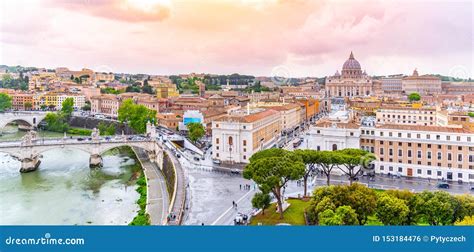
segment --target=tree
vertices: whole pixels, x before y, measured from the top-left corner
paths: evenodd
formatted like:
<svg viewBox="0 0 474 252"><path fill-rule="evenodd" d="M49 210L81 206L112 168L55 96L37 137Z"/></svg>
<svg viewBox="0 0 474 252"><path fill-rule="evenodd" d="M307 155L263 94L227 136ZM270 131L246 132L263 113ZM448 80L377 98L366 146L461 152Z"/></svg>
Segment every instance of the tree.
<svg viewBox="0 0 474 252"><path fill-rule="evenodd" d="M70 98L66 98L62 103L62 106L61 111L66 117L70 117L72 113L74 110L74 101L72 97L68 97Z"/></svg>
<svg viewBox="0 0 474 252"><path fill-rule="evenodd" d="M149 84L148 86L147 80L144 81L147 82L143 85L142 90L143 93L151 94L155 94L155 92L154 92L152 87Z"/></svg>
<svg viewBox="0 0 474 252"><path fill-rule="evenodd" d="M258 209L262 209L262 215L264 215L264 210L269 206L271 201L270 196L268 193L267 193L260 192L256 193L252 199L252 205L253 207Z"/></svg>
<svg viewBox="0 0 474 252"><path fill-rule="evenodd" d="M132 99L127 99L122 102L119 108L118 113L118 120L123 123L123 122L127 122L134 131L138 133L144 133L146 130L146 123L150 121L151 122L155 122L156 118L156 111L148 108L142 105L138 105L134 103Z"/></svg>
<svg viewBox="0 0 474 252"><path fill-rule="evenodd" d="M455 210L454 217L456 221L460 221L464 219L467 216L474 216L474 196L466 194L462 194L464 195L458 195L454 196L454 200L457 201L453 204L455 205Z"/></svg>
<svg viewBox="0 0 474 252"><path fill-rule="evenodd" d="M205 132L204 126L200 123L195 122L191 122L186 125L189 131L189 137L191 141L195 143L198 140L204 136Z"/></svg>
<svg viewBox="0 0 474 252"><path fill-rule="evenodd" d="M281 189L289 182L287 181L300 179L304 175L305 169L304 165L300 157L291 152L281 149L272 148L260 151L256 153L249 159L250 163L244 168L243 175L245 179L251 179L257 183L261 191L265 193L271 192L277 200L278 210L280 214L280 219L283 219L283 201Z"/></svg>
<svg viewBox="0 0 474 252"><path fill-rule="evenodd" d="M450 194L446 192L438 191L434 192L424 191L424 192L416 194L414 198L415 202L414 207L417 214L418 218L422 217L424 219L431 225L450 225L454 223L454 213L453 198Z"/></svg>
<svg viewBox="0 0 474 252"><path fill-rule="evenodd" d="M330 209L328 209L323 212L319 214L319 224L322 225L356 225L358 224L357 215L355 211L349 206L340 206L334 211Z"/></svg>
<svg viewBox="0 0 474 252"><path fill-rule="evenodd" d="M115 135L116 130L115 125L111 123L107 125L106 123L102 122L100 122L97 127L99 129L100 135L106 136Z"/></svg>
<svg viewBox="0 0 474 252"><path fill-rule="evenodd" d="M321 162L321 155L319 151L318 151L307 149L301 150L303 149L297 149L296 151L295 149L295 154L299 155L302 159L303 163L304 163L306 168L305 173L303 176L304 188L304 192L303 196L307 196L307 182L309 175L315 171L317 167Z"/></svg>
<svg viewBox="0 0 474 252"><path fill-rule="evenodd" d="M454 225L459 226L474 226L474 216L466 216L461 220L459 222L459 220L454 223Z"/></svg>
<svg viewBox="0 0 474 252"><path fill-rule="evenodd" d="M90 111L91 109L91 105L90 101L86 101L85 104L81 109L84 111Z"/></svg>
<svg viewBox="0 0 474 252"><path fill-rule="evenodd" d="M328 186L330 185L330 178L332 170L336 167L342 162L341 159L340 155L335 152L331 151L321 151L320 153L320 157L319 164L323 173L325 174L327 179L326 181Z"/></svg>
<svg viewBox="0 0 474 252"><path fill-rule="evenodd" d="M25 102L24 105L25 110L31 110L33 106L31 102Z"/></svg>
<svg viewBox="0 0 474 252"><path fill-rule="evenodd" d="M415 92L416 93L410 93L408 97L409 101L413 102L414 101L419 101L421 98L420 94L419 94Z"/></svg>
<svg viewBox="0 0 474 252"><path fill-rule="evenodd" d="M0 112L4 112L6 110L11 108L12 106L12 99L9 95L4 93L0 93Z"/></svg>
<svg viewBox="0 0 474 252"><path fill-rule="evenodd" d="M369 152L364 150L351 148L347 148L336 152L339 156L341 165L340 170L349 177L350 184L352 184L355 179L363 174L363 164L368 161L363 162L365 157L369 157ZM370 157L373 161L375 159L375 155L370 155Z"/></svg>
<svg viewBox="0 0 474 252"><path fill-rule="evenodd" d="M356 213L359 224L365 224L368 216L374 214L376 207L376 202L377 198L374 191L361 184L356 183L351 185L341 185L324 187L320 187L315 190L309 206L306 213L311 216L311 220L315 223L319 222L317 221L319 213L326 210L322 206L327 206L332 207L331 202L335 208L346 205L351 207ZM327 201L323 205L319 205L323 200Z"/></svg>
<svg viewBox="0 0 474 252"><path fill-rule="evenodd" d="M381 222L386 225L402 225L406 223L408 216L410 211L404 200L399 199L395 197L385 193L384 193L377 199L376 216Z"/></svg>
<svg viewBox="0 0 474 252"><path fill-rule="evenodd" d="M59 132L66 132L69 128L69 126L65 121L64 115L61 113L47 113L47 114L44 120L47 124L46 128L50 131Z"/></svg>

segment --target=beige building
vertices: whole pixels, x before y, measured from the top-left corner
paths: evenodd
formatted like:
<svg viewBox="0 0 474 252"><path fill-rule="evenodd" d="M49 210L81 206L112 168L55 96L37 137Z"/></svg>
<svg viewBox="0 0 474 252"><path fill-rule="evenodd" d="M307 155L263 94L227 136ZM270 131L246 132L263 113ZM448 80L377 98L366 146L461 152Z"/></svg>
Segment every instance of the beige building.
<svg viewBox="0 0 474 252"><path fill-rule="evenodd" d="M119 117L118 116L118 110L120 105L120 101L118 96L110 94L104 94L102 95L96 96L92 96L91 99L91 113L94 114L101 114L115 118Z"/></svg>
<svg viewBox="0 0 474 252"><path fill-rule="evenodd" d="M387 124L374 127L362 126L352 123L329 123L317 125L311 129L309 145L311 149L328 150L337 150L345 148L360 148L375 154L375 172L381 174L389 174L402 176L466 182L470 183L474 182L474 132L464 128L457 128L433 126L407 125L401 125Z"/></svg>
<svg viewBox="0 0 474 252"><path fill-rule="evenodd" d="M374 170L378 173L385 173L398 174L402 176L452 180L453 181L474 182L474 132L461 128L456 128L432 126L413 126L391 125L385 125L370 129L362 129L361 140L361 146L374 146L377 159ZM374 135L366 133L374 131Z"/></svg>
<svg viewBox="0 0 474 252"><path fill-rule="evenodd" d="M227 163L248 163L250 158L255 152L272 147L277 141L281 131L281 117L278 111L268 109L266 110L260 110L250 114L243 114L227 115L219 118L212 122L212 158Z"/></svg>
<svg viewBox="0 0 474 252"><path fill-rule="evenodd" d="M281 122L281 128L282 132L290 132L299 127L301 122L302 122L301 113L301 107L300 105L289 103L291 104L286 104L281 106L277 106L269 107L271 109L280 112Z"/></svg>
<svg viewBox="0 0 474 252"><path fill-rule="evenodd" d="M407 94L414 93L418 93L421 95L438 94L442 92L442 83L440 78L435 76L427 75L419 75L417 70L415 69L412 75L402 79L402 87L403 91Z"/></svg>
<svg viewBox="0 0 474 252"><path fill-rule="evenodd" d="M416 108L412 107L392 106L383 106L376 111L376 120L377 124L390 124L411 125L415 125L432 126L436 125L436 108L424 107Z"/></svg>
<svg viewBox="0 0 474 252"><path fill-rule="evenodd" d="M354 57L352 51L349 57L343 65L341 74L337 71L334 75L326 78L325 87L326 97L344 97L363 96L367 96L373 94L373 85L372 80L366 73L362 71L360 64Z"/></svg>

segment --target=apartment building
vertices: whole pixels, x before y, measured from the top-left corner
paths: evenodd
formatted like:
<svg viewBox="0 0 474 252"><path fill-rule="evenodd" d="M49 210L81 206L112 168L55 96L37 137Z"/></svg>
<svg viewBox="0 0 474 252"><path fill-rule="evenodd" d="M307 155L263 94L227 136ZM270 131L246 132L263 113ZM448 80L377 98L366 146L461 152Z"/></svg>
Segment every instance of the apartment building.
<svg viewBox="0 0 474 252"><path fill-rule="evenodd" d="M390 174L404 176L467 182L474 182L474 132L466 128L458 128L434 126L406 125L398 125L388 124L371 127L348 123L318 124L310 130L311 141L309 145L311 149L328 150L336 150L346 148L360 148L374 153L376 157L375 166L375 172L381 174Z"/></svg>
<svg viewBox="0 0 474 252"><path fill-rule="evenodd" d="M290 103L291 104L287 104L280 106L273 106L268 108L279 112L280 112L281 120L280 118L281 124L281 128L282 132L286 133L291 132L297 128L298 127L299 127L302 120L301 115L301 106L296 104Z"/></svg>
<svg viewBox="0 0 474 252"><path fill-rule="evenodd" d="M399 75L401 76L386 77L382 78L381 81L381 88L384 93L402 93L403 89L402 88L402 80L403 76Z"/></svg>
<svg viewBox="0 0 474 252"><path fill-rule="evenodd" d="M94 114L103 114L110 117L117 118L118 116L118 111L120 104L120 100L118 96L111 94L104 94L102 95L96 96L92 96L91 99L91 113Z"/></svg>
<svg viewBox="0 0 474 252"><path fill-rule="evenodd" d="M402 79L402 88L405 93L408 94L416 92L422 95L434 94L438 94L442 92L442 83L440 78L435 76L429 75L419 75L416 69L415 69L412 75Z"/></svg>
<svg viewBox="0 0 474 252"><path fill-rule="evenodd" d="M436 125L436 109L429 107L416 107L388 106L383 106L377 110L376 115L376 120L377 124L392 124L415 125L432 126Z"/></svg>
<svg viewBox="0 0 474 252"><path fill-rule="evenodd" d="M229 115L224 116L212 122L212 158L227 163L248 163L251 156L256 152L263 149L270 148L275 144L281 131L281 117L279 112L271 109L263 110L260 109L254 113L248 113Z"/></svg>
<svg viewBox="0 0 474 252"><path fill-rule="evenodd" d="M374 153L377 157L375 168L375 173L389 174L398 174L402 176L452 180L453 181L474 182L474 132L461 128L456 128L433 126L391 125L385 125L369 129L361 129L361 146L366 149L370 146L369 150L374 146Z"/></svg>
<svg viewBox="0 0 474 252"><path fill-rule="evenodd" d="M12 95L11 93L12 103L12 109L15 110L26 110L33 109L34 103L34 94L26 93L13 93Z"/></svg>

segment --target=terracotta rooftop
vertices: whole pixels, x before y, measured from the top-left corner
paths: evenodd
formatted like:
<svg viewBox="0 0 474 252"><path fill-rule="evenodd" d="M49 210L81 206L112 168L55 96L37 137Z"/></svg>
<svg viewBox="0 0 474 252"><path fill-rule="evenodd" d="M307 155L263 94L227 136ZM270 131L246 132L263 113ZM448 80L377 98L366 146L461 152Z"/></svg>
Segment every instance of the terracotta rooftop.
<svg viewBox="0 0 474 252"><path fill-rule="evenodd" d="M438 132L463 133L474 133L474 132L473 132L466 128L456 128L437 126L429 126L409 125L400 125L390 124L386 124L384 125L377 126L377 128L384 129L406 130L413 131L428 131L433 133Z"/></svg>
<svg viewBox="0 0 474 252"><path fill-rule="evenodd" d="M276 111L271 109L269 109L263 111L248 115L230 115L224 116L218 120L220 121L233 122L250 123L261 120L262 119L275 114L280 113Z"/></svg>

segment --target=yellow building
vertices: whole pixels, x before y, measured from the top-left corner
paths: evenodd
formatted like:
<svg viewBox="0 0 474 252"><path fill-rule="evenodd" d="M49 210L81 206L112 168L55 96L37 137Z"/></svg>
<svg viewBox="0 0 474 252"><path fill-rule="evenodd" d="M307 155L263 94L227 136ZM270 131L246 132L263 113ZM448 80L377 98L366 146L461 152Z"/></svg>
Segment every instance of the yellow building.
<svg viewBox="0 0 474 252"><path fill-rule="evenodd" d="M178 97L179 95L179 93L177 89L175 84L169 83L156 83L152 81L149 81L149 85L155 88L157 96L157 98L161 98Z"/></svg>

